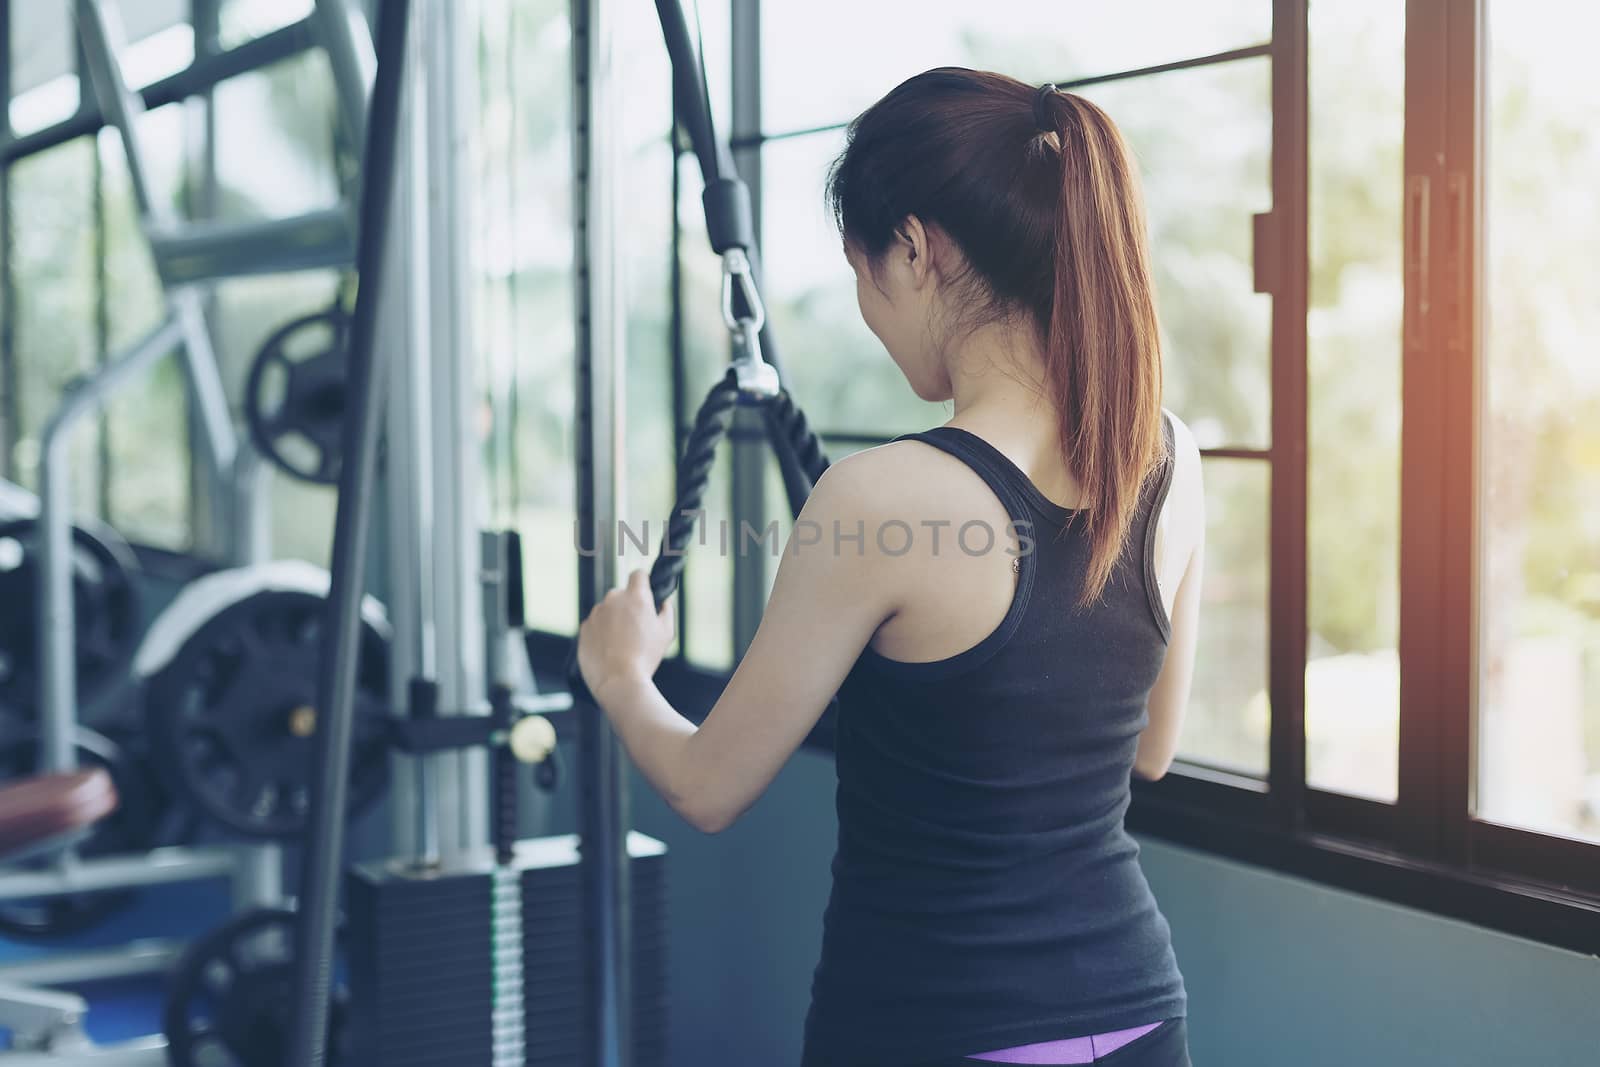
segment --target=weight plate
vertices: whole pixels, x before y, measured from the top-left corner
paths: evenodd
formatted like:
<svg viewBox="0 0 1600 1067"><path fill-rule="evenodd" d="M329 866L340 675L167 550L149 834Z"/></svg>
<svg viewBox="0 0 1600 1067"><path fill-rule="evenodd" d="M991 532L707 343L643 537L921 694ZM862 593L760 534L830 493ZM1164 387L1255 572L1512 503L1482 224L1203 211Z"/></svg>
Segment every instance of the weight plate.
<svg viewBox="0 0 1600 1067"><path fill-rule="evenodd" d="M308 823L316 728L316 682L326 610L325 598L303 592L265 591L231 605L193 633L170 662L150 680L144 709L153 754L174 790L209 817L243 835L284 840L302 835ZM388 783L388 643L369 621L362 625L350 769L350 815L358 814L379 797Z"/></svg>
<svg viewBox="0 0 1600 1067"><path fill-rule="evenodd" d="M175 1067L282 1067L287 1061L288 1036L297 997L294 982L295 914L283 909L260 909L238 916L189 946L172 973L163 1014L163 1028L168 1044L168 1061ZM337 987L332 1004L327 1062L334 1065L346 1059L343 1048L348 995L343 987Z"/></svg>
<svg viewBox="0 0 1600 1067"><path fill-rule="evenodd" d="M346 405L348 316L337 306L293 320L267 338L253 361L246 385L245 417L256 447L281 469L302 480L320 484L336 484L339 476Z"/></svg>
<svg viewBox="0 0 1600 1067"><path fill-rule="evenodd" d="M76 668L80 705L86 705L112 682L125 675L138 642L140 622L139 602L131 577L137 565L130 547L109 529L74 526L72 557ZM31 713L39 705L38 655L39 529L34 519L18 519L0 523L0 703Z"/></svg>
<svg viewBox="0 0 1600 1067"><path fill-rule="evenodd" d="M75 740L79 765L104 767L110 774L118 796L117 809L97 823L75 851L82 857L92 857L145 852L159 844L166 802L150 770L125 749L101 734L79 727ZM0 933L26 939L46 939L75 933L92 927L130 903L134 894L128 890L108 890L100 892L17 900L0 901ZM0 782L31 776L37 771L39 736L36 727L28 726L6 735L0 742ZM43 857L34 864L49 863Z"/></svg>

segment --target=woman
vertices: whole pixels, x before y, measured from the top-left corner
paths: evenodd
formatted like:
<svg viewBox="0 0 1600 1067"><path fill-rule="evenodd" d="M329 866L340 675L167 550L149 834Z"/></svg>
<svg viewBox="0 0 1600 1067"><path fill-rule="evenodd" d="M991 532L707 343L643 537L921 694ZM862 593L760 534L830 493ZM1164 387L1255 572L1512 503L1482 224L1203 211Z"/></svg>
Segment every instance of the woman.
<svg viewBox="0 0 1600 1067"><path fill-rule="evenodd" d="M1185 992L1168 933L1123 826L1132 774L1159 779L1172 761L1194 664L1203 533L1199 454L1185 426L1161 409L1161 361L1140 194L1131 155L1109 117L1083 98L993 74L944 67L907 80L856 120L828 184L864 318L920 398L954 402L948 424L841 460L819 481L799 518L756 638L701 728L678 716L650 681L672 637L671 610L655 613L642 571L595 609L580 630L583 675L643 774L688 821L708 833L726 828L761 794L836 693L839 841L806 1035L806 1066L1113 1062L1121 1067L1186 1066Z"/></svg>

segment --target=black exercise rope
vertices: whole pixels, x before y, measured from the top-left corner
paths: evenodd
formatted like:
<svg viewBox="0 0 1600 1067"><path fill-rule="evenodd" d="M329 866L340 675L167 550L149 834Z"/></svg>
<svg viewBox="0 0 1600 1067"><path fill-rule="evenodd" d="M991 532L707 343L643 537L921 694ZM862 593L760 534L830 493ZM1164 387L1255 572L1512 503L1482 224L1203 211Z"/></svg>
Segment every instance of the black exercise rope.
<svg viewBox="0 0 1600 1067"><path fill-rule="evenodd" d="M811 484L815 484L830 465L821 442L802 411L784 389L769 397L751 397L741 391L735 370L729 369L707 394L696 415L677 468L679 489L660 546L651 568L649 582L657 611L678 590L687 561L687 550L701 516L702 507L712 476L718 449L728 435L740 403L760 405L770 425L779 428L781 441ZM575 648L568 665L568 679L574 696L587 699L591 696L579 672ZM797 517L804 502L804 497L790 500L792 513Z"/></svg>
<svg viewBox="0 0 1600 1067"><path fill-rule="evenodd" d="M679 491L659 551L650 571L650 585L658 610L678 588L687 560L686 550L695 529L714 468L717 450L728 433L742 396L735 371L731 370L710 390L697 413L678 466ZM811 484L816 484L829 465L819 437L810 428L807 418L784 389L770 397L751 399L762 406L771 424L779 426L785 446L790 450ZM796 518L805 500L790 500Z"/></svg>

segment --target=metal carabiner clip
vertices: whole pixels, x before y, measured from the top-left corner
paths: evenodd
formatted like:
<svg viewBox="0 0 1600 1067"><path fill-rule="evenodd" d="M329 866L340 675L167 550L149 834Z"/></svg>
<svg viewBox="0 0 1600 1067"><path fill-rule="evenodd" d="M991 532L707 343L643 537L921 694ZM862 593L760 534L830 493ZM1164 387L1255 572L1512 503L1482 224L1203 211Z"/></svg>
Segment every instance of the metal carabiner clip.
<svg viewBox="0 0 1600 1067"><path fill-rule="evenodd" d="M740 392L759 398L769 398L778 394L780 387L776 369L764 360L759 337L766 315L765 308L755 284L750 262L743 249L735 247L724 252L721 300L723 317L734 345L733 367ZM748 314L741 315L736 312L734 295L736 287Z"/></svg>

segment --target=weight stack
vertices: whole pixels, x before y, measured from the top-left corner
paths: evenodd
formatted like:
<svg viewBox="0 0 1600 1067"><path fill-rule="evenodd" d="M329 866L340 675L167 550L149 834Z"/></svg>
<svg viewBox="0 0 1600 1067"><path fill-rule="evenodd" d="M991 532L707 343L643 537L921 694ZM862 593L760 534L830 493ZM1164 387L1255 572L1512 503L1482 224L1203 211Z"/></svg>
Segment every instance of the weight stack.
<svg viewBox="0 0 1600 1067"><path fill-rule="evenodd" d="M402 861L355 866L348 876L346 938L349 957L351 1046L355 1064L391 1067L496 1067L495 1046L494 874L486 862L418 872ZM518 842L514 866L521 889L524 1057L525 1067L592 1067L583 1056L588 990L577 837L568 835ZM665 845L636 832L630 835L633 919L633 1067L664 1067L666 1060Z"/></svg>

